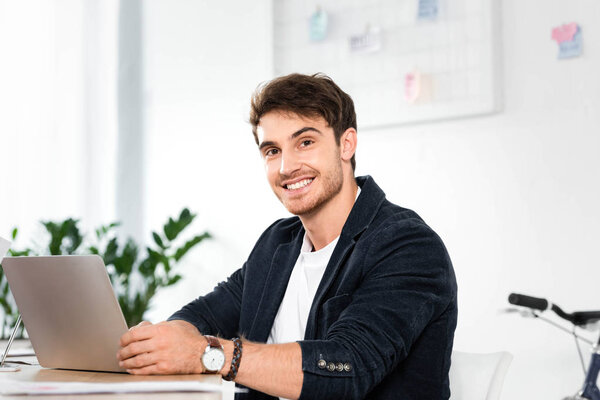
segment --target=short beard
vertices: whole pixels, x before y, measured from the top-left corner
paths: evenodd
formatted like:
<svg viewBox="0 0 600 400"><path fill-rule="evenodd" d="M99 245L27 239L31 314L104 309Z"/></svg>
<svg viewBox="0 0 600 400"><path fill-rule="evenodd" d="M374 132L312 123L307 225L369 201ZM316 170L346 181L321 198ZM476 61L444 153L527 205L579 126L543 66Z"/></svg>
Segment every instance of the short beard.
<svg viewBox="0 0 600 400"><path fill-rule="evenodd" d="M342 170L341 162L336 164L335 169L326 173L325 175L317 175L317 178L321 180L321 190L317 193L312 194L313 197L303 201L298 202L294 201L286 203L278 195L279 199L289 212L298 216L309 216L315 214L320 210L334 197L341 192L343 185L343 170Z"/></svg>

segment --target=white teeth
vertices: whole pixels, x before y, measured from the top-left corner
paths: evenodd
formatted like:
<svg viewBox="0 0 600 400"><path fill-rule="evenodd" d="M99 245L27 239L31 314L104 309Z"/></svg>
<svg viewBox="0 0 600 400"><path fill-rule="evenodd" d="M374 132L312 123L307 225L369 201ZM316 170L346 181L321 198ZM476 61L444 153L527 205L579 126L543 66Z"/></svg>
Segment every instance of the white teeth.
<svg viewBox="0 0 600 400"><path fill-rule="evenodd" d="M312 182L313 179L306 179L301 181L290 185L286 185L286 187L288 190L292 190L301 188L307 185Z"/></svg>

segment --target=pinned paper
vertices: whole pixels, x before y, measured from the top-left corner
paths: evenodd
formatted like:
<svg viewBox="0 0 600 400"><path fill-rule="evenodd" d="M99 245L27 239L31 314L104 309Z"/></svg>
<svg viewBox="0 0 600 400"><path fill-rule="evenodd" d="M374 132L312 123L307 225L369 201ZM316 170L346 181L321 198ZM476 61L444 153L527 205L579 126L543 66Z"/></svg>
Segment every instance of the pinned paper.
<svg viewBox="0 0 600 400"><path fill-rule="evenodd" d="M552 31L552 39L557 42L559 49L558 58L563 59L577 57L582 54L582 38L581 29L579 25L575 23L570 23L554 28Z"/></svg>
<svg viewBox="0 0 600 400"><path fill-rule="evenodd" d="M309 33L310 41L315 42L322 41L327 37L328 19L328 14L319 7L318 7L315 13L310 17L309 26Z"/></svg>
<svg viewBox="0 0 600 400"><path fill-rule="evenodd" d="M421 74L417 71L406 73L405 78L404 90L405 100L409 103L414 103L419 97L421 89Z"/></svg>
<svg viewBox="0 0 600 400"><path fill-rule="evenodd" d="M350 48L352 52L370 53L379 51L382 47L382 38L381 29L378 27L370 27L368 24L365 32L362 34L351 36L349 41L350 43Z"/></svg>
<svg viewBox="0 0 600 400"><path fill-rule="evenodd" d="M432 20L438 18L439 8L439 0L418 0L418 11L417 16L419 20Z"/></svg>

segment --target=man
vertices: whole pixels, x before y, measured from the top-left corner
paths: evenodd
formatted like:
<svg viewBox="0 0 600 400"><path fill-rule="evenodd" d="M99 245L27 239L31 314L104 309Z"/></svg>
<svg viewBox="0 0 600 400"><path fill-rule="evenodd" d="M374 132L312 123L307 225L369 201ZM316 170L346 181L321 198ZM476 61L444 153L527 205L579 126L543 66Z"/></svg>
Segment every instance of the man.
<svg viewBox="0 0 600 400"><path fill-rule="evenodd" d="M121 338L120 362L131 374L218 373L251 390L245 394L238 394L239 399L269 399L273 396L294 399L447 399L449 395L448 373L457 314L455 277L449 257L441 240L416 213L390 203L371 177L354 178L355 154L357 143L356 120L352 99L326 76L293 74L275 79L258 89L252 100L250 120L271 188L278 198L295 217L276 221L262 234L245 264L212 292L190 303L165 322L154 325L145 322L131 330Z"/></svg>

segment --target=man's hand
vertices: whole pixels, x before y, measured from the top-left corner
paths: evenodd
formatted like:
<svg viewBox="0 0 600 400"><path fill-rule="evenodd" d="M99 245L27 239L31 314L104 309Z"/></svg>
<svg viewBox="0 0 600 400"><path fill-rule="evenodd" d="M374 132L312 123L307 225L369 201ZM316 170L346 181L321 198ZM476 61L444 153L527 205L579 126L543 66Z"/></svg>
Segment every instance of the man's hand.
<svg viewBox="0 0 600 400"><path fill-rule="evenodd" d="M120 365L132 374L146 375L155 374L199 374L205 372L200 358L208 343L193 325L185 321L175 320L154 325L148 322L143 322L132 328L120 338L121 348L117 354ZM271 395L293 399L299 398L303 383L302 358L301 349L299 343L271 344L261 344L244 341L243 354L235 381L243 385ZM233 350L233 343L229 340L220 340L226 356L225 366L219 373L225 376L229 371Z"/></svg>
<svg viewBox="0 0 600 400"><path fill-rule="evenodd" d="M199 374L203 372L203 368L200 357L207 344L206 340L191 323L179 320L164 322L154 325L145 321L132 328L120 338L120 349L117 354L119 365L132 374L148 375L153 374Z"/></svg>

